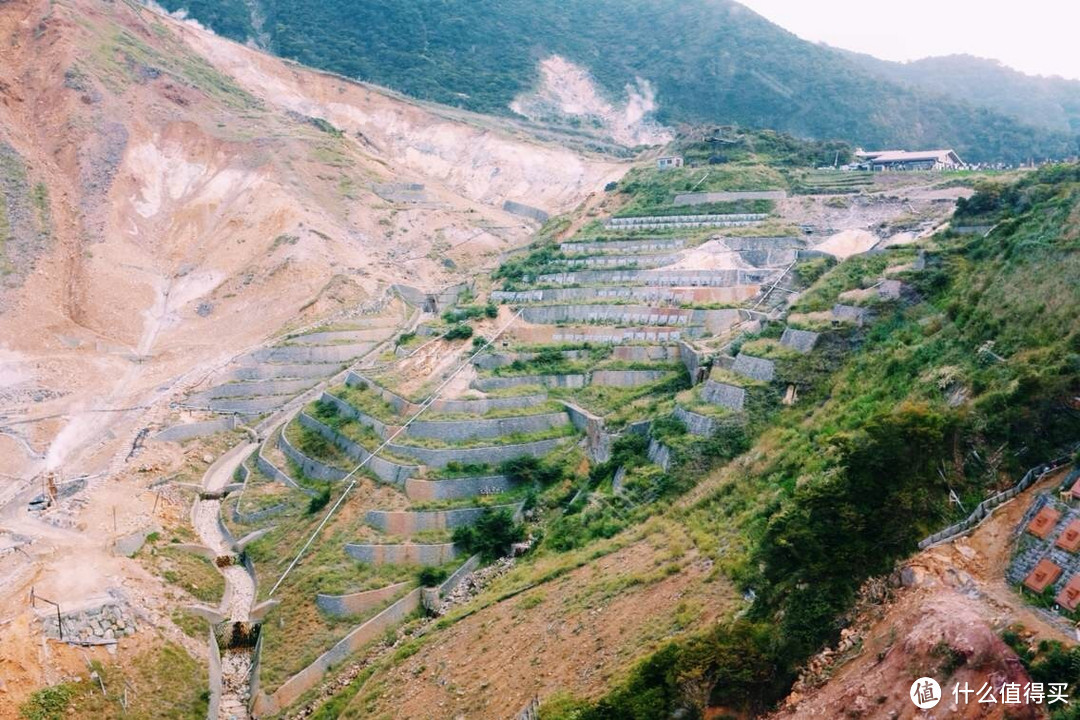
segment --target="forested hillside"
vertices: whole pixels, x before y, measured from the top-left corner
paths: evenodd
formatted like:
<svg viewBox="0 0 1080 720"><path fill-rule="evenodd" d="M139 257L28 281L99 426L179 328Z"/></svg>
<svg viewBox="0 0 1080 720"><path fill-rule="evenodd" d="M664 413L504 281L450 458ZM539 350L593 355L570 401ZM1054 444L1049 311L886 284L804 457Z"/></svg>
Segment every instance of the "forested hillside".
<svg viewBox="0 0 1080 720"><path fill-rule="evenodd" d="M889 80L930 92L949 95L955 98L994 109L1031 125L1074 134L1080 133L1080 82L1057 77L1035 77L1023 74L992 60L965 55L927 58L907 63L883 61L868 55L851 53L850 57L865 69Z"/></svg>
<svg viewBox="0 0 1080 720"><path fill-rule="evenodd" d="M656 88L661 122L717 122L778 129L809 137L842 138L861 146L955 147L966 161L1019 161L1075 155L1077 134L1036 129L997 112L952 98L888 82L858 66L845 53L805 42L731 0L574 0L544 4L533 0L395 0L359 3L327 0L163 0L169 10L182 9L219 32L244 42L251 39L283 57L396 89L417 97L494 114L507 114L513 97L535 85L538 61L555 53L587 68L614 99L624 95L626 85L644 77Z"/></svg>

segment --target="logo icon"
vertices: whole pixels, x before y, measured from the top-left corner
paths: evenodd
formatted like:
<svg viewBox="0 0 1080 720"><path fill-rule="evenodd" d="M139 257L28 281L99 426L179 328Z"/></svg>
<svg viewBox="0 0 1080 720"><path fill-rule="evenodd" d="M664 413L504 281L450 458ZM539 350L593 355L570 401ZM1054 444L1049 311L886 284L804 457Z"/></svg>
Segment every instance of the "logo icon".
<svg viewBox="0 0 1080 720"><path fill-rule="evenodd" d="M935 707L939 702L941 698L941 689L938 683L932 678L927 677L923 677L916 680L912 685L909 693L912 701L919 709L929 709Z"/></svg>

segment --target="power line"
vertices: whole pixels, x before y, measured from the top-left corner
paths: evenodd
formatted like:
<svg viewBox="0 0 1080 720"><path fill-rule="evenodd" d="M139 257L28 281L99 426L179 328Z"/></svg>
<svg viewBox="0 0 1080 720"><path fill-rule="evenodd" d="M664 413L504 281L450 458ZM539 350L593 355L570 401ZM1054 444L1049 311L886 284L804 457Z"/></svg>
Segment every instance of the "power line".
<svg viewBox="0 0 1080 720"><path fill-rule="evenodd" d="M523 307L490 338L486 340L470 357L450 374L421 404L417 411L351 471L341 481L351 480L342 494L330 509L270 590L267 597L272 597L281 584L294 568L315 539L348 495L358 482L354 477L375 455L387 446L438 399L439 395L451 381L479 355L483 352L511 326L523 312Z"/></svg>

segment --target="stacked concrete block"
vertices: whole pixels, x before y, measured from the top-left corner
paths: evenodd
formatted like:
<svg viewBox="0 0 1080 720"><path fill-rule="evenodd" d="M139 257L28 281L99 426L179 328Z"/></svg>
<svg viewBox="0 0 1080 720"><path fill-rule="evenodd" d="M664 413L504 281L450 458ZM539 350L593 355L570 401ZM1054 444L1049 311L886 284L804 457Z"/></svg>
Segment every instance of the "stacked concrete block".
<svg viewBox="0 0 1080 720"><path fill-rule="evenodd" d="M405 543L397 544L375 544L358 543L345 545L345 553L357 561L373 565L402 565L435 566L443 565L458 556L459 552L452 543L424 544Z"/></svg>
<svg viewBox="0 0 1080 720"><path fill-rule="evenodd" d="M732 366L732 371L745 377L755 380L765 382L771 382L775 376L775 363L768 359L751 356L741 352L736 358Z"/></svg>
<svg viewBox="0 0 1080 720"><path fill-rule="evenodd" d="M809 353L814 347L819 337L819 333L808 331L800 330L788 327L784 330L780 340L781 345L795 350L802 353Z"/></svg>
<svg viewBox="0 0 1080 720"><path fill-rule="evenodd" d="M737 412L741 412L745 406L746 392L744 388L708 379L701 388L700 395L703 401Z"/></svg>

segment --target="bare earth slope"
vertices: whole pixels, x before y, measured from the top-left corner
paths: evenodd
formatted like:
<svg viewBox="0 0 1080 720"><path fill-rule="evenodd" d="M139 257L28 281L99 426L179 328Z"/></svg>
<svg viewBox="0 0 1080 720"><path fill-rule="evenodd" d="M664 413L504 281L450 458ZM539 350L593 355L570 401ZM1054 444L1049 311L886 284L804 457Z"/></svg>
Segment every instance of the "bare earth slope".
<svg viewBox="0 0 1080 720"><path fill-rule="evenodd" d="M62 589L58 579L78 565L78 580L63 587L70 603L101 593L122 577L143 577L133 560L105 558L110 541L134 524L143 500L136 502L128 451L140 429L161 427L172 401L236 355L338 311L387 298L392 282L440 289L494 263L497 253L528 238L536 225L502 210L504 200L518 200L552 213L567 210L623 172L622 165L530 139L522 131L463 113L443 114L374 89L286 64L126 2L11 0L0 5L0 528L34 538L30 552L11 555L26 564L0 592L1 622L25 611L28 585L35 577L41 594ZM27 518L24 503L41 488L31 482L45 468L94 476L83 521L66 532ZM154 456L143 464L172 468L181 458ZM40 683L49 672L22 665ZM116 504L122 508L119 523L105 519ZM156 592L147 578L142 594Z"/></svg>

